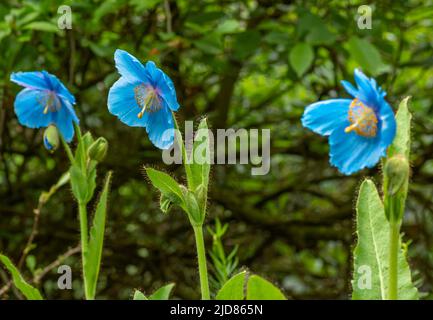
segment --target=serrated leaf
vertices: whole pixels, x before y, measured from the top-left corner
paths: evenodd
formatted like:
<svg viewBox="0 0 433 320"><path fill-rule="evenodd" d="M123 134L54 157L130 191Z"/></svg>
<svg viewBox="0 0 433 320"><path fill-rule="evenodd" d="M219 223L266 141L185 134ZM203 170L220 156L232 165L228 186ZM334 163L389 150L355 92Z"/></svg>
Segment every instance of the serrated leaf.
<svg viewBox="0 0 433 320"><path fill-rule="evenodd" d="M157 290L151 295L147 298L150 300L168 300L172 290L174 288L175 284L174 283L170 283L162 287Z"/></svg>
<svg viewBox="0 0 433 320"><path fill-rule="evenodd" d="M14 284L20 291L28 300L43 300L42 296L39 291L39 290L35 288L26 282L18 270L7 256L0 254L0 260L12 275L12 279Z"/></svg>
<svg viewBox="0 0 433 320"><path fill-rule="evenodd" d="M216 300L244 300L245 297L244 292L244 285L246 277L246 272L244 271L235 275L224 284L216 296Z"/></svg>
<svg viewBox="0 0 433 320"><path fill-rule="evenodd" d="M270 282L256 275L252 275L248 280L247 289L247 300L286 300L286 299L282 292L275 286Z"/></svg>
<svg viewBox="0 0 433 320"><path fill-rule="evenodd" d="M410 143L411 139L410 135L411 129L411 120L412 116L408 109L408 102L411 97L405 97L400 103L396 116L396 124L397 126L396 135L390 148L388 158L398 154L404 155L409 160L410 150Z"/></svg>
<svg viewBox="0 0 433 320"><path fill-rule="evenodd" d="M356 219L358 240L354 252L354 277L352 283L353 290L352 299L373 300L382 300L386 298L388 285L389 251L389 239L390 227L385 215L383 205L376 188L374 184L371 180L366 179L361 186L357 203L357 215ZM418 299L418 293L416 288L411 281L411 273L403 251L400 248L398 262L398 299L411 300Z"/></svg>
<svg viewBox="0 0 433 320"><path fill-rule="evenodd" d="M183 194L181 189L178 183L169 175L161 171L156 170L151 168L145 168L147 175L152 183L154 187L156 187L159 191L176 204L181 205L183 204Z"/></svg>
<svg viewBox="0 0 433 320"><path fill-rule="evenodd" d="M303 75L311 65L314 59L314 53L312 48L310 44L304 43L297 43L291 50L289 54L289 61L292 67L295 71L298 76L299 77Z"/></svg>
<svg viewBox="0 0 433 320"><path fill-rule="evenodd" d="M94 298L96 291L97 282L99 274L102 255L106 218L108 197L112 173L108 172L96 209L90 233L87 252L85 254L84 266L85 272L84 272L89 290L90 297Z"/></svg>

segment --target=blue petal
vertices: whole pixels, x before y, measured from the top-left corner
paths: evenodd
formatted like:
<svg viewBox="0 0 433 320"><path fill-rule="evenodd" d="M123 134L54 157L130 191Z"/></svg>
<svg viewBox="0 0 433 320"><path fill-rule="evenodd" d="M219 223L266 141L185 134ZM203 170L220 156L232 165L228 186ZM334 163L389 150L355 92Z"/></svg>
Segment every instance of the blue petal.
<svg viewBox="0 0 433 320"><path fill-rule="evenodd" d="M367 167L370 168L377 164L381 157L385 155L386 148L382 147L378 136L374 138L368 138L357 135L355 132L345 133L344 131L345 125L343 125L332 133L329 139L330 149L330 163L338 168L341 173L349 175Z"/></svg>
<svg viewBox="0 0 433 320"><path fill-rule="evenodd" d="M157 88L160 92L160 96L162 99L166 107L170 108L173 111L177 111L180 107L176 97L176 93L174 85L172 81L161 69L157 68L153 61L148 61L146 64L146 69L149 75L153 86Z"/></svg>
<svg viewBox="0 0 433 320"><path fill-rule="evenodd" d="M47 80L50 84L52 89L51 90L56 92L56 94L64 99L68 100L70 104L75 104L75 98L59 79L56 76L49 73L45 71L42 71Z"/></svg>
<svg viewBox="0 0 433 320"><path fill-rule="evenodd" d="M117 49L114 55L115 62L119 73L124 77L127 82L133 83L139 81L145 83L149 83L151 79L148 79L148 75L145 68L138 59L133 56L127 52L123 50Z"/></svg>
<svg viewBox="0 0 433 320"><path fill-rule="evenodd" d="M350 104L352 100L348 99L332 99L314 103L306 107L302 119L303 126L308 128L317 133L323 135L328 136L343 123L348 123L348 112Z"/></svg>
<svg viewBox="0 0 433 320"><path fill-rule="evenodd" d="M44 114L44 106L39 102L45 100L44 96L48 93L45 91L31 89L26 88L19 92L15 99L14 108L20 124L32 128L36 128L45 127L49 125L52 121L52 117L53 113L51 112Z"/></svg>
<svg viewBox="0 0 433 320"><path fill-rule="evenodd" d="M148 113L148 122L146 128L146 130L152 143L157 147L161 149L169 149L172 145L174 141L174 123L172 115L169 109L163 107L159 111L152 113Z"/></svg>
<svg viewBox="0 0 433 320"><path fill-rule="evenodd" d="M60 100L62 104L62 108L66 108L66 109L69 113L72 120L78 124L79 124L79 120L72 105L68 99L64 99L63 97L60 97Z"/></svg>
<svg viewBox="0 0 433 320"><path fill-rule="evenodd" d="M141 119L137 116L141 109L137 103L135 97L134 88L141 83L137 82L131 84L125 77L121 77L120 79L115 82L109 91L108 100L108 108L111 113L119 118L119 120L128 125L134 127L145 127L147 122L148 113L146 111Z"/></svg>
<svg viewBox="0 0 433 320"><path fill-rule="evenodd" d="M58 111L54 112L52 112L53 116L53 122L56 126L59 131L67 142L71 141L74 135L73 117L68 109L62 105L62 106Z"/></svg>
<svg viewBox="0 0 433 320"><path fill-rule="evenodd" d="M377 85L375 81L368 78L359 69L355 69L354 76L355 74L355 81L358 87L358 93L357 98L367 105L376 109L378 108L378 96Z"/></svg>
<svg viewBox="0 0 433 320"><path fill-rule="evenodd" d="M381 146L386 148L392 143L396 134L396 123L394 113L392 109L389 105L384 99L380 99L381 101L379 112L380 130L379 134L381 142Z"/></svg>
<svg viewBox="0 0 433 320"><path fill-rule="evenodd" d="M46 78L42 72L38 71L33 71L35 72L20 72L12 73L10 77L11 81L16 83L27 88L33 89L44 90L49 90L50 88L50 84L48 83Z"/></svg>
<svg viewBox="0 0 433 320"><path fill-rule="evenodd" d="M343 80L342 79L341 83L346 91L348 93L355 98L356 98L358 94L358 91L350 82Z"/></svg>

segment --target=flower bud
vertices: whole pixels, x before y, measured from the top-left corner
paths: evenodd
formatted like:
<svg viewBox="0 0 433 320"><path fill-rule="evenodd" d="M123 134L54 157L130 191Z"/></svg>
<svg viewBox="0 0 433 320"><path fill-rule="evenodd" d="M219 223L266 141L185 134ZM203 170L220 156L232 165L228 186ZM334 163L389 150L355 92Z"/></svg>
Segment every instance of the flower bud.
<svg viewBox="0 0 433 320"><path fill-rule="evenodd" d="M98 162L101 162L105 157L107 153L108 148L108 144L107 140L103 137L99 137L98 139L91 144L88 150L88 155L89 159L94 160Z"/></svg>
<svg viewBox="0 0 433 320"><path fill-rule="evenodd" d="M45 147L48 151L53 152L58 148L59 144L59 137L57 128L53 125L49 125L45 130L44 132L43 141Z"/></svg>
<svg viewBox="0 0 433 320"><path fill-rule="evenodd" d="M170 199L168 197L163 194L161 194L160 201L160 208L163 213L168 213L172 205L172 203Z"/></svg>
<svg viewBox="0 0 433 320"><path fill-rule="evenodd" d="M392 196L399 192L404 186L407 181L409 174L409 165L407 160L404 156L400 155L396 155L388 160L385 167L385 173L388 179L388 196Z"/></svg>

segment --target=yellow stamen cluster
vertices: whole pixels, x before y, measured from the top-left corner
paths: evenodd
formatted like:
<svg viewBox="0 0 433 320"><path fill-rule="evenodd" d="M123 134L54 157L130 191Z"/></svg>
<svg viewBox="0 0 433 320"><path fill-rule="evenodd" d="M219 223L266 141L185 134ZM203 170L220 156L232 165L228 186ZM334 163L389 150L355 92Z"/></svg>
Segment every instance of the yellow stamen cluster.
<svg viewBox="0 0 433 320"><path fill-rule="evenodd" d="M345 128L345 132L348 133L354 131L359 135L365 137L375 137L377 133L377 126L378 120L376 115L373 109L365 105L358 99L354 99L351 103L348 114L349 121L351 122L351 125Z"/></svg>
<svg viewBox="0 0 433 320"><path fill-rule="evenodd" d="M134 89L134 96L137 103L141 110L136 116L141 119L145 112L155 112L161 109L161 102L159 97L155 89L149 85L139 84Z"/></svg>
<svg viewBox="0 0 433 320"><path fill-rule="evenodd" d="M49 92L49 93L43 95L38 101L40 105L44 107L43 110L43 114L48 114L49 111L54 112L60 109L61 105L58 97L53 92Z"/></svg>

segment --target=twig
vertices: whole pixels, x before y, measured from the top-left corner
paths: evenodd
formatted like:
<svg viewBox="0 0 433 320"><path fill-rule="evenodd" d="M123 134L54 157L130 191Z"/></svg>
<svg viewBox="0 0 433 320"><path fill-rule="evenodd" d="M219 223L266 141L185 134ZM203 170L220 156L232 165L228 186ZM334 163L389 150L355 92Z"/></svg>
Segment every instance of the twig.
<svg viewBox="0 0 433 320"><path fill-rule="evenodd" d="M171 33L172 31L172 18L171 11L170 7L169 0L165 0L164 2L164 6L166 17L166 23L167 33Z"/></svg>
<svg viewBox="0 0 433 320"><path fill-rule="evenodd" d="M72 248L71 248L63 254L61 255L54 261L45 267L42 271L37 273L33 278L31 281L32 283L39 284L42 278L53 269L57 267L65 260L69 257L81 251L81 247L80 244L79 244Z"/></svg>
<svg viewBox="0 0 433 320"><path fill-rule="evenodd" d="M72 248L68 249L65 253L61 255L54 261L48 265L46 267L36 274L33 277L29 282L35 284L39 284L43 277L44 277L52 270L57 267L65 260L71 256L81 251L81 247L79 243L78 245ZM0 296L1 296L8 292L12 286L11 287L12 281L9 281L7 284L0 289ZM15 292L14 288L14 293L21 299L23 298L22 297L19 292Z"/></svg>

